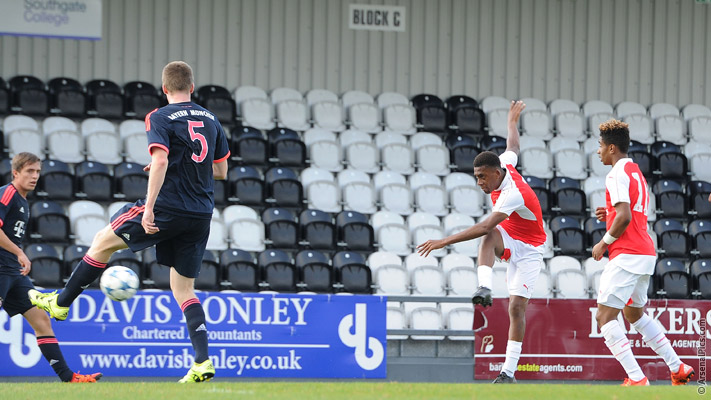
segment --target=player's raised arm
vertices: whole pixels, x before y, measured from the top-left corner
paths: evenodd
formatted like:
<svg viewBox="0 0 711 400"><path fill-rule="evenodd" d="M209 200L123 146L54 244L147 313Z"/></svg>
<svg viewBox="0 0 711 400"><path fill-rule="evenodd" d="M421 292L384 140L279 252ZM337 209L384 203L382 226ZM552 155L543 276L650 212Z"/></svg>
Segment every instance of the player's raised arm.
<svg viewBox="0 0 711 400"><path fill-rule="evenodd" d="M521 112L525 109L525 104L521 101L512 101L508 115L508 127L507 146L506 150L514 152L518 155L520 152L520 144L518 127L518 123L520 116Z"/></svg>

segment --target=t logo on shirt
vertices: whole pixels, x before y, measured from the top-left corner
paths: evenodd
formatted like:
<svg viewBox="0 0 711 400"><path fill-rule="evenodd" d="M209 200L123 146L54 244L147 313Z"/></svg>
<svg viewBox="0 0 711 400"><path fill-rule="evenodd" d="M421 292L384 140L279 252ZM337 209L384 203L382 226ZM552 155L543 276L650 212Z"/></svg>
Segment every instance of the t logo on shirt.
<svg viewBox="0 0 711 400"><path fill-rule="evenodd" d="M15 236L18 238L22 238L24 234L25 230L25 222L23 221L17 221L14 226Z"/></svg>

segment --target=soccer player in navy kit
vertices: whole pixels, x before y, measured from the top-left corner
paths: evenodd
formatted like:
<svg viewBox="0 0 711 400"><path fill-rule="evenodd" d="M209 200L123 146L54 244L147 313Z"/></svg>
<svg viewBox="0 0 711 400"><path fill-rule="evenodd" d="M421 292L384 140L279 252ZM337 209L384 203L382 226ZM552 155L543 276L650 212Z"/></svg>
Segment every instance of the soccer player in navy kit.
<svg viewBox="0 0 711 400"><path fill-rule="evenodd" d="M101 373L85 375L75 373L67 366L52 328L50 320L47 314L33 306L27 295L28 291L35 289L28 276L31 269L31 263L21 247L30 215L30 208L26 198L27 194L34 189L39 178L41 167L40 159L35 154L23 152L16 155L12 160L12 182L0 188L0 304L11 317L21 313L34 330L40 351L62 381L75 383L82 382L93 382L102 377Z"/></svg>
<svg viewBox="0 0 711 400"><path fill-rule="evenodd" d="M112 216L110 224L97 233L87 254L78 265L61 293L44 294L37 291L30 291L30 301L58 320L66 319L70 305L83 289L101 275L111 255L116 251L127 247L136 252L156 244L157 262L170 267L170 283L173 294L184 313L195 355L195 362L181 383L207 381L215 375L215 369L208 357L208 342L204 311L194 292L194 280L199 272L208 237L214 205L213 191L214 179L225 179L227 172L227 160L230 154L226 136L217 118L209 111L192 102L190 96L194 89L193 73L189 65L181 61L174 61L165 66L162 73L162 88L167 97L169 104L148 114L145 119L151 162L146 168L149 172L147 199L127 205Z"/></svg>

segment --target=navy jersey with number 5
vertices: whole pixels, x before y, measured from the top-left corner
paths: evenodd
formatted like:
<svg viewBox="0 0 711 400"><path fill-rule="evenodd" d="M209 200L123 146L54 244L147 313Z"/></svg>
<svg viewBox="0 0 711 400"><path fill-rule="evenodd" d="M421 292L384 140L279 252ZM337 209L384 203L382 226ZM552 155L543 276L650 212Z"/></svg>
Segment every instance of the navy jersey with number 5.
<svg viewBox="0 0 711 400"><path fill-rule="evenodd" d="M22 243L30 215L29 205L26 199L18 193L15 187L11 183L0 187L0 221L1 229L9 239L19 247L22 247ZM0 247L0 267L1 273L8 275L20 275L20 265L17 256Z"/></svg>
<svg viewBox="0 0 711 400"><path fill-rule="evenodd" d="M149 153L155 148L160 148L168 152L168 166L164 182L156 199L155 208L169 213L204 218L211 218L214 206L214 181L212 164L226 160L230 155L227 139L221 124L211 112L193 102L181 102L167 105L148 114L145 119L148 139Z"/></svg>

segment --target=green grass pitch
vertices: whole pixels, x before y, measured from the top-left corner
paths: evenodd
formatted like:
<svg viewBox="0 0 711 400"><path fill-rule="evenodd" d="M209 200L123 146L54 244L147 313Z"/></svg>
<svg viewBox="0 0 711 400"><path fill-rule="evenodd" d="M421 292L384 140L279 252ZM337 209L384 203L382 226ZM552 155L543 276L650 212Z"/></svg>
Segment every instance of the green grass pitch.
<svg viewBox="0 0 711 400"><path fill-rule="evenodd" d="M698 395L695 381L684 387L654 385L649 387L620 387L616 385L563 384L535 384L525 383L514 385L423 383L371 382L243 382L233 381L183 385L170 382L100 382L96 384L32 383L0 383L0 396L5 399L57 400L94 399L108 400L112 399L131 400L149 399L153 400L166 399L172 400L255 399L263 400L280 399L298 400L307 399L341 400L352 399L400 399L405 400L428 399L493 399L497 400L512 399L518 400L541 399L551 400L556 399L637 399L644 400L667 399L702 399L706 397Z"/></svg>

